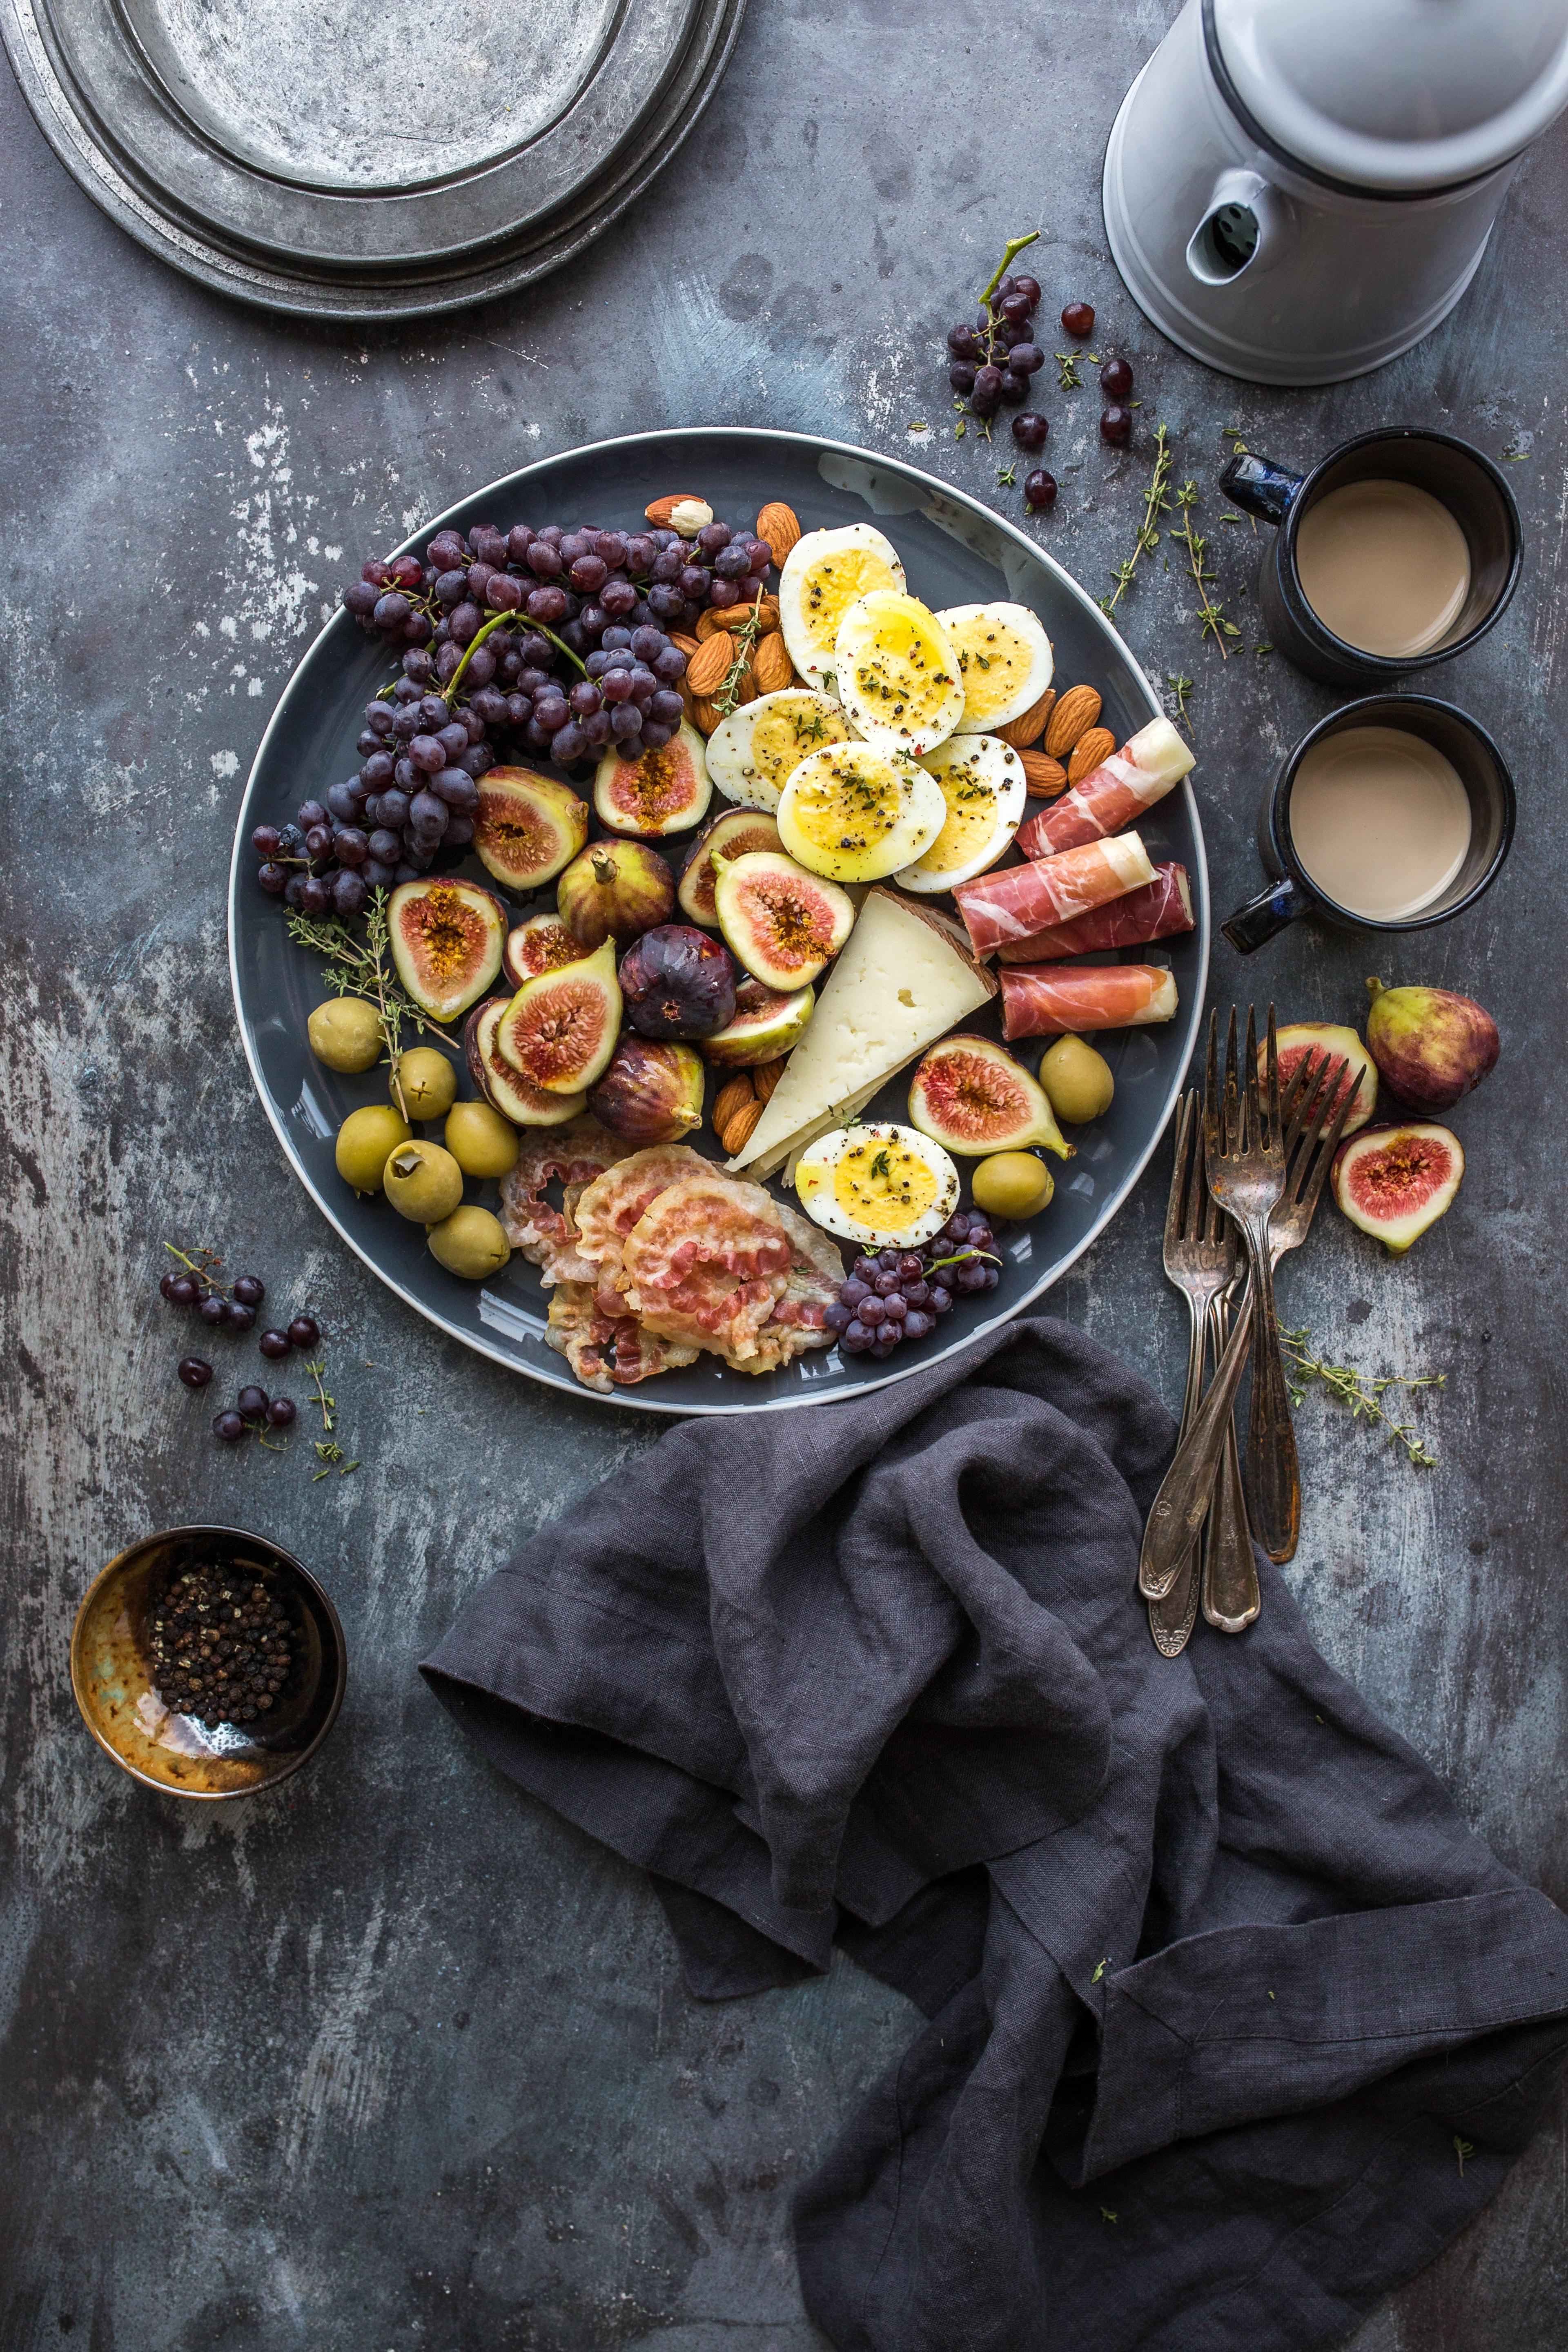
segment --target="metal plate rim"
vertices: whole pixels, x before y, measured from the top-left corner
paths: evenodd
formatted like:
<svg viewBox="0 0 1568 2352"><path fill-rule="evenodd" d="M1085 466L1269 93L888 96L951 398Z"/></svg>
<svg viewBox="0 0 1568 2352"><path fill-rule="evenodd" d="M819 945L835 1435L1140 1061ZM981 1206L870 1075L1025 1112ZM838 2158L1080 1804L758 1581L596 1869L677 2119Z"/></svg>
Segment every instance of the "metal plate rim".
<svg viewBox="0 0 1568 2352"><path fill-rule="evenodd" d="M763 426L680 426L607 438L540 458L467 492L392 551L416 548L469 502L517 484L566 458L579 458L661 443L675 434L731 443L751 440L777 443L895 469L927 490L962 505L1000 530L1047 568L1115 642L1147 698L1150 717L1163 715L1163 707L1144 670L1095 601L1056 558L982 501L898 457L816 436ZM1184 1011L1187 1043L1147 1142L1082 1239L1021 1302L903 1367L840 1391L710 1403L666 1402L635 1389L606 1397L582 1388L585 1399L669 1418L794 1410L847 1402L892 1385L952 1357L1033 1307L1102 1235L1142 1177L1170 1120L1196 1039L1205 989L1198 988ZM245 874L244 814L300 669L332 630L353 626L341 608L318 631L280 694L260 739L242 794L231 857L227 913L230 983L240 1041L258 1098L292 1172L342 1242L390 1291L447 1337L516 1374L568 1394L579 1391L548 1381L476 1333L458 1328L409 1291L353 1237L302 1163L263 1080L242 1002L237 933L240 888ZM1206 849L1190 777L1181 785L1194 838L1199 962L1206 982L1211 937Z"/></svg>

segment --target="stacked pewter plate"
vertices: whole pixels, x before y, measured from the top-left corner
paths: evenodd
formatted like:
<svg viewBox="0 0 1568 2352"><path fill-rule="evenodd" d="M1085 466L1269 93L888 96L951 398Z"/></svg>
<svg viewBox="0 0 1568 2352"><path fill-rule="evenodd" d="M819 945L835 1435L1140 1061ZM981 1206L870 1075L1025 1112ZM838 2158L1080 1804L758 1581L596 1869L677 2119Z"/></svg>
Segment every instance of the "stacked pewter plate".
<svg viewBox="0 0 1568 2352"><path fill-rule="evenodd" d="M529 282L585 246L646 188L697 121L728 62L745 0L467 0L443 16L439 50L431 47L426 13L404 0L373 10L334 0L262 0L215 9L200 0L0 0L0 26L22 89L55 151L94 201L160 257L216 289L288 313L368 320L422 315L479 301Z"/></svg>

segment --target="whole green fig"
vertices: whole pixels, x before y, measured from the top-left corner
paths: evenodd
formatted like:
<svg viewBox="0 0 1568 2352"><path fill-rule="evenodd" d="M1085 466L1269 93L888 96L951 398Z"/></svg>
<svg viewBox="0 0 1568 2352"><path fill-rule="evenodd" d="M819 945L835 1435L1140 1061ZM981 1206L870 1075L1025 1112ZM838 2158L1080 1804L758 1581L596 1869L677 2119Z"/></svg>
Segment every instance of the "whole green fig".
<svg viewBox="0 0 1568 2352"><path fill-rule="evenodd" d="M1367 1022L1366 1045L1392 1094L1413 1108L1434 1111L1447 1108L1478 1086L1497 1062L1501 1044L1492 1015L1472 999L1444 989L1416 986L1390 988L1374 976L1365 982L1372 1001Z"/></svg>

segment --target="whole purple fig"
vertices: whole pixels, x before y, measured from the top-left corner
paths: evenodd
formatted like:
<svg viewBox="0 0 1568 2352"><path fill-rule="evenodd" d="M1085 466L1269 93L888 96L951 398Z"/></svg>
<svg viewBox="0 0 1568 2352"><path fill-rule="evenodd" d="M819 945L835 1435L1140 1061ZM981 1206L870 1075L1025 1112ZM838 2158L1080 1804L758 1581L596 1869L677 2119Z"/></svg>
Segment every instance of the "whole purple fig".
<svg viewBox="0 0 1568 2352"><path fill-rule="evenodd" d="M642 934L622 961L618 974L630 1025L645 1035L664 1038L705 1037L727 1026L735 1013L738 968L726 948L704 930L690 925L661 924Z"/></svg>
<svg viewBox="0 0 1568 2352"><path fill-rule="evenodd" d="M1479 1085L1499 1059L1500 1042L1495 1020L1479 1003L1461 994L1443 989L1415 986L1389 988L1374 976L1366 982L1372 1000L1366 1031L1366 1045L1391 1093L1406 1105L1431 1112L1448 1108Z"/></svg>

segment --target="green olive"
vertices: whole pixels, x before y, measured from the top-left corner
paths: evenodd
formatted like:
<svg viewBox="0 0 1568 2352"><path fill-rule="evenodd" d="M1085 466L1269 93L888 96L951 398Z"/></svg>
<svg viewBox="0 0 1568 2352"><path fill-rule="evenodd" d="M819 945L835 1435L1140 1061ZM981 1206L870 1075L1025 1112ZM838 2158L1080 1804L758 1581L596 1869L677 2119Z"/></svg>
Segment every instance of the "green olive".
<svg viewBox="0 0 1568 2352"><path fill-rule="evenodd" d="M410 1139L411 1129L392 1106L372 1105L351 1113L339 1130L336 1144L336 1164L339 1174L357 1191L367 1193L380 1191L386 1161L392 1150Z"/></svg>
<svg viewBox="0 0 1568 2352"><path fill-rule="evenodd" d="M1029 1151L1008 1151L991 1155L977 1165L972 1178L972 1194L976 1206L994 1217L1022 1221L1032 1217L1049 1204L1054 1193L1054 1180L1048 1168Z"/></svg>
<svg viewBox="0 0 1568 2352"><path fill-rule="evenodd" d="M462 1200L464 1173L454 1157L441 1147L417 1139L395 1145L384 1164L383 1186L395 1209L412 1221L431 1226L448 1217Z"/></svg>
<svg viewBox="0 0 1568 2352"><path fill-rule="evenodd" d="M389 1075L389 1092L395 1104L399 1087L410 1120L433 1120L446 1116L456 1097L458 1074L450 1058L433 1047L419 1047L404 1052L397 1059L395 1077Z"/></svg>
<svg viewBox="0 0 1568 2352"><path fill-rule="evenodd" d="M500 1178L508 1173L517 1159L521 1139L509 1121L488 1102L475 1099L456 1104L447 1116L444 1131L444 1144L466 1174L477 1178Z"/></svg>
<svg viewBox="0 0 1568 2352"><path fill-rule="evenodd" d="M439 1263L453 1274L472 1280L482 1280L505 1265L510 1254L505 1232L493 1213L475 1204L462 1205L441 1222L431 1226L427 1237L429 1248Z"/></svg>
<svg viewBox="0 0 1568 2352"><path fill-rule="evenodd" d="M316 1057L331 1069L344 1074L359 1074L373 1067L382 1055L383 1045L379 1018L374 1004L355 997L337 997L317 1007L309 1016L307 1030L310 1045Z"/></svg>
<svg viewBox="0 0 1568 2352"><path fill-rule="evenodd" d="M1064 1034L1045 1054L1039 1068L1039 1081L1058 1118L1070 1124L1083 1124L1099 1118L1110 1108L1114 1093L1114 1079L1105 1057L1075 1034Z"/></svg>

